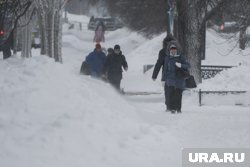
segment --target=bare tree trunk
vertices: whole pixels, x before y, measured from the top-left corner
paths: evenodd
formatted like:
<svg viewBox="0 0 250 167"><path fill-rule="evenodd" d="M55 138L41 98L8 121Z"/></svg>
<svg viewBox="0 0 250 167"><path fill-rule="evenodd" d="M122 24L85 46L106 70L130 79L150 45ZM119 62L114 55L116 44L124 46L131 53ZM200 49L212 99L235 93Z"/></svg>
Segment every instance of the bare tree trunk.
<svg viewBox="0 0 250 167"><path fill-rule="evenodd" d="M62 10L67 2L67 0L52 0L48 1L42 0L36 0L36 4L39 9L40 17L40 22L39 20L41 32L41 54L46 54L50 57L55 59L56 62L61 62L62 64L62 50L61 46L62 36Z"/></svg>
<svg viewBox="0 0 250 167"><path fill-rule="evenodd" d="M206 45L206 23L202 25L201 24L200 34L201 40L200 38L201 43L199 51L201 56L201 60L205 60Z"/></svg>
<svg viewBox="0 0 250 167"><path fill-rule="evenodd" d="M53 12L49 12L47 15L46 20L46 30L47 34L46 32L47 38L47 53L49 57L54 58L54 16Z"/></svg>
<svg viewBox="0 0 250 167"><path fill-rule="evenodd" d="M201 34L200 27L202 20L202 15L196 9L196 5L199 0L194 0L190 1L184 0L179 0L178 5L178 32L178 39L182 47L183 47L182 50L184 54L189 62L191 66L191 70L190 71L192 75L194 75L196 82L200 83L201 81L201 56L200 52L201 44Z"/></svg>
<svg viewBox="0 0 250 167"><path fill-rule="evenodd" d="M22 22L25 23L29 23L24 27L22 29L22 37L23 35L22 41L23 39L22 44L22 51L21 56L27 58L31 57L31 45L32 35L31 26L32 22L33 21L29 22L31 12L30 14L30 12L26 12L26 13L22 18Z"/></svg>
<svg viewBox="0 0 250 167"><path fill-rule="evenodd" d="M61 48L62 34L62 15L61 11L57 11L55 12L55 16L54 33L54 53L55 57L54 57L56 62L61 62L62 64L62 55L61 51L62 52Z"/></svg>
<svg viewBox="0 0 250 167"><path fill-rule="evenodd" d="M247 39L246 34L247 27L245 26L243 27L241 27L240 30L239 41L239 45L240 49L245 50L247 40L246 37Z"/></svg>
<svg viewBox="0 0 250 167"><path fill-rule="evenodd" d="M18 40L17 42L18 38L18 31L16 27L13 32L13 55L16 55L17 54L18 46Z"/></svg>
<svg viewBox="0 0 250 167"><path fill-rule="evenodd" d="M39 13L38 16L39 21L40 35L40 40L41 52L40 50L41 55L46 55L47 41L46 31L46 27L45 16L41 13Z"/></svg>

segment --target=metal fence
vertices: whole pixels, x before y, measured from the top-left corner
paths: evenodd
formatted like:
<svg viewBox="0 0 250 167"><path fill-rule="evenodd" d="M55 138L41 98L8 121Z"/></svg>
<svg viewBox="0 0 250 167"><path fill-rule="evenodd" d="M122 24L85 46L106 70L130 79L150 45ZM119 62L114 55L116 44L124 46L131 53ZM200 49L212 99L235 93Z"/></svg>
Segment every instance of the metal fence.
<svg viewBox="0 0 250 167"><path fill-rule="evenodd" d="M202 65L201 68L201 75L202 79L208 79L213 77L220 72L227 69L234 67L235 66L220 66L206 65Z"/></svg>
<svg viewBox="0 0 250 167"><path fill-rule="evenodd" d="M202 97L207 94L214 94L221 95L236 94L234 95L238 94L242 94L248 92L246 91L203 91L200 89L198 93L199 95L199 106L202 106L203 102L202 104Z"/></svg>
<svg viewBox="0 0 250 167"><path fill-rule="evenodd" d="M202 65L201 68L201 76L203 80L208 79L213 77L220 72L224 70L229 69L235 66L220 66L206 65ZM146 64L148 65L144 65L143 68L143 73L145 73L149 70L155 66L151 64Z"/></svg>

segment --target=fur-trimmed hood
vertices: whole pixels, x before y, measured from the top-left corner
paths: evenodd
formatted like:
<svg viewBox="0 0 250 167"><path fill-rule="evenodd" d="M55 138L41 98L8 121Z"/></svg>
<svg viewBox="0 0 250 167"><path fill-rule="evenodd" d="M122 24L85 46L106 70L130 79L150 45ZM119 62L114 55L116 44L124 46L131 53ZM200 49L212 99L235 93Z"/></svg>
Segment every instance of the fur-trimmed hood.
<svg viewBox="0 0 250 167"><path fill-rule="evenodd" d="M171 45L175 45L177 49L177 53L180 54L181 54L181 47L179 43L175 40L171 41L168 43L167 49L168 53L170 52L170 47Z"/></svg>

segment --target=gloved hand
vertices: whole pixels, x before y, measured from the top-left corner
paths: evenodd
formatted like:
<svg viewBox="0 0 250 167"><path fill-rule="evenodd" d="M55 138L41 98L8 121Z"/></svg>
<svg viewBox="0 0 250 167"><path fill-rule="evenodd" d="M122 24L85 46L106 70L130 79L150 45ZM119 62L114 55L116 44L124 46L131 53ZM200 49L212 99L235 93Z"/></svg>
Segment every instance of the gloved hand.
<svg viewBox="0 0 250 167"><path fill-rule="evenodd" d="M162 81L162 85L164 88L165 84L165 81Z"/></svg>
<svg viewBox="0 0 250 167"><path fill-rule="evenodd" d="M181 68L181 63L177 62L174 64L179 68Z"/></svg>
<svg viewBox="0 0 250 167"><path fill-rule="evenodd" d="M128 69L128 67L125 67L124 70L127 71Z"/></svg>

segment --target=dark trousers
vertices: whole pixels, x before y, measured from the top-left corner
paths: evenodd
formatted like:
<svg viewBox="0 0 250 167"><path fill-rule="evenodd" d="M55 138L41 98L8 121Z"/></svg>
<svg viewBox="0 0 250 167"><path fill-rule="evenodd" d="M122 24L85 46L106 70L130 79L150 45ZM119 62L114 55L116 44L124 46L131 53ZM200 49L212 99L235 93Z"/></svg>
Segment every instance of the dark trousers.
<svg viewBox="0 0 250 167"><path fill-rule="evenodd" d="M168 88L165 82L164 91L165 99L165 103L167 110L170 110L169 105L169 101L168 103L169 99L168 94L167 95L168 91L167 90Z"/></svg>
<svg viewBox="0 0 250 167"><path fill-rule="evenodd" d="M3 59L6 59L10 57L11 55L11 49L10 42L9 41L5 41L2 45L3 46L0 46L3 53Z"/></svg>
<svg viewBox="0 0 250 167"><path fill-rule="evenodd" d="M167 84L165 84L165 102L167 106L167 109L170 110L174 110L181 111L182 99L182 94L183 90L178 88L176 88L173 86L167 86Z"/></svg>
<svg viewBox="0 0 250 167"><path fill-rule="evenodd" d="M118 90L120 90L120 86L121 80L122 79L121 75L110 75L112 76L108 75L108 79L111 85L117 89Z"/></svg>
<svg viewBox="0 0 250 167"><path fill-rule="evenodd" d="M11 55L11 49L8 47L4 47L3 50L3 59L6 59L10 57Z"/></svg>

